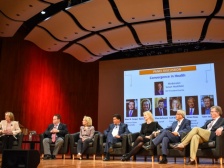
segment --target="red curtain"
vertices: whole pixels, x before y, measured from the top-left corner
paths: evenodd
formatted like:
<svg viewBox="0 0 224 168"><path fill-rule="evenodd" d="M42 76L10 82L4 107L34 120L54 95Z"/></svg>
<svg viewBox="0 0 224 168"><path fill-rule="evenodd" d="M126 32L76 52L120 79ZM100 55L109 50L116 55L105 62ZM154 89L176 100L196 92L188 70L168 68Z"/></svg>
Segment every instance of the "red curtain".
<svg viewBox="0 0 224 168"><path fill-rule="evenodd" d="M82 119L85 114L93 118L93 124L97 131L98 99L98 62L90 63L83 63L78 61L73 57L67 54L54 52L50 53L42 50L30 42L24 40L19 36L12 38L6 38L2 40L0 67L0 109L1 119L4 119L4 113L7 111L12 111L15 115L15 119L30 130L34 130L41 134L47 128L48 124L52 123L53 114L60 114L62 118L61 122L67 124L70 133L77 132L82 123Z"/></svg>

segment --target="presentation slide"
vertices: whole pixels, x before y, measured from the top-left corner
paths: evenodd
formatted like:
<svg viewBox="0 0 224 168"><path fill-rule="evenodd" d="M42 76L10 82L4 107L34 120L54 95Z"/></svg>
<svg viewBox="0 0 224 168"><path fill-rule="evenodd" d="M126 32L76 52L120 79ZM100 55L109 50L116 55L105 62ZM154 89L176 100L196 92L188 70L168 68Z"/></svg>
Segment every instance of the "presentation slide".
<svg viewBox="0 0 224 168"><path fill-rule="evenodd" d="M148 111L152 112L154 119L164 128L171 125L175 119L176 110L181 109L186 111L186 118L191 120L191 127L202 127L206 120L210 119L210 107L217 104L216 87L214 67L213 62L208 64L189 65L173 67L167 67L152 69L147 69L124 71L124 122L128 125L131 132L140 132L141 124L145 122L143 116L143 111Z"/></svg>

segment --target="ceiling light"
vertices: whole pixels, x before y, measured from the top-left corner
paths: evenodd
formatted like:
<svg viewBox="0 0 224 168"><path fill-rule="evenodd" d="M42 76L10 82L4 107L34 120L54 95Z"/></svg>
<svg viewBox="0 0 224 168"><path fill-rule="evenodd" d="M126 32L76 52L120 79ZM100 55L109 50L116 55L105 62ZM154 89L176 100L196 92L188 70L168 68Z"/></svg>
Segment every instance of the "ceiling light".
<svg viewBox="0 0 224 168"><path fill-rule="evenodd" d="M45 14L46 12L45 11L41 11L41 14Z"/></svg>

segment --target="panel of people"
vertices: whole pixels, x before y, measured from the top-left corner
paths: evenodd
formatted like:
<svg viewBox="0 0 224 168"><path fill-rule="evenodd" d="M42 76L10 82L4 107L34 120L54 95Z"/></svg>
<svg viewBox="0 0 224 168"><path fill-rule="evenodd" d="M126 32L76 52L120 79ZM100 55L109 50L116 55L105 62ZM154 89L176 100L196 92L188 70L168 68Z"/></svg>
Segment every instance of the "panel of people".
<svg viewBox="0 0 224 168"><path fill-rule="evenodd" d="M216 136L220 136L224 127L224 118L222 118L222 110L220 106L212 106L210 109L211 120L206 121L202 127L195 127L191 130L191 121L185 118L186 113L182 110L177 110L176 115L176 120L168 127L164 129L155 121L151 112L147 111L143 113L145 122L141 126L139 137L135 140L134 145L131 151L123 155L121 159L123 161L129 161L131 156L135 155L143 148L147 150L151 149L162 143L162 158L159 162L159 164L164 164L168 163L167 156L168 143L177 143L171 147L182 151L190 142L190 160L185 164L192 165L196 164L196 154L199 144L213 140L215 140ZM44 157L45 160L51 159L55 159L59 150L63 144L65 135L68 134L67 125L60 122L61 116L57 114L53 116L53 123L48 126L44 133L46 137L43 139ZM121 115L117 114L113 114L113 121L104 132L104 136L106 136L106 144L104 150L105 156L104 161L110 161L110 155L113 151L113 145L118 142L122 142L122 136L130 133L127 124L121 122ZM10 112L5 112L5 120L2 120L0 124L0 139L3 144L3 149L11 149L13 142L21 131L18 122L14 120L14 115ZM77 158L81 160L83 154L87 148L89 143L92 142L95 130L92 124L92 119L88 116L84 116L80 130L80 138L77 145ZM50 146L51 143L56 143L53 150L51 153ZM145 146L144 144L152 140L151 146ZM181 134L187 134L181 141Z"/></svg>

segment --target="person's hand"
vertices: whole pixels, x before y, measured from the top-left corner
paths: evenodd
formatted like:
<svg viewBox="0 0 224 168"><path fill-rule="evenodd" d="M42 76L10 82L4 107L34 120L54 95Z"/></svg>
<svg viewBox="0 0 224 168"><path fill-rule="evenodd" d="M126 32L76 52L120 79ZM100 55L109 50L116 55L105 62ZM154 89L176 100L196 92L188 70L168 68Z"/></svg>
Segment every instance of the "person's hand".
<svg viewBox="0 0 224 168"><path fill-rule="evenodd" d="M145 138L150 139L152 137L150 136L145 136Z"/></svg>
<svg viewBox="0 0 224 168"><path fill-rule="evenodd" d="M54 133L58 133L60 131L58 129L54 128L49 132Z"/></svg>
<svg viewBox="0 0 224 168"><path fill-rule="evenodd" d="M120 138L120 136L118 135L116 135L115 138Z"/></svg>
<svg viewBox="0 0 224 168"><path fill-rule="evenodd" d="M224 127L219 127L221 128L218 128L215 132L217 136L220 136L222 134L223 128Z"/></svg>
<svg viewBox="0 0 224 168"><path fill-rule="evenodd" d="M178 136L178 132L173 132L171 133L175 136Z"/></svg>

